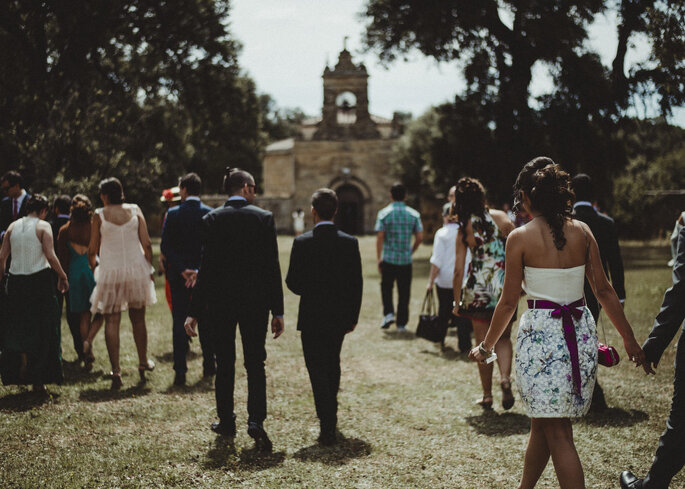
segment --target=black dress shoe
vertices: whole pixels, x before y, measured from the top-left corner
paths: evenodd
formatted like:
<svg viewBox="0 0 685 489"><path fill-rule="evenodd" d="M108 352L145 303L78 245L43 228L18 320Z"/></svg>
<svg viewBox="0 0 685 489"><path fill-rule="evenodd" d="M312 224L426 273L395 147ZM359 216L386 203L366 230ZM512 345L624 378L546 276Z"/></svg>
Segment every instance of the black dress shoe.
<svg viewBox="0 0 685 489"><path fill-rule="evenodd" d="M624 489L642 489L643 485L642 483L643 481L642 479L638 479L631 471L627 470L622 472L619 479L621 488Z"/></svg>
<svg viewBox="0 0 685 489"><path fill-rule="evenodd" d="M186 384L186 373L176 372L173 384L175 385L173 386L185 386Z"/></svg>
<svg viewBox="0 0 685 489"><path fill-rule="evenodd" d="M230 437L235 437L236 433L235 413L232 418L228 421L222 421L211 423L211 430L220 435Z"/></svg>
<svg viewBox="0 0 685 489"><path fill-rule="evenodd" d="M249 422L247 431L248 435L254 439L257 449L261 451L268 452L272 452L272 443L263 427L259 424L255 422Z"/></svg>

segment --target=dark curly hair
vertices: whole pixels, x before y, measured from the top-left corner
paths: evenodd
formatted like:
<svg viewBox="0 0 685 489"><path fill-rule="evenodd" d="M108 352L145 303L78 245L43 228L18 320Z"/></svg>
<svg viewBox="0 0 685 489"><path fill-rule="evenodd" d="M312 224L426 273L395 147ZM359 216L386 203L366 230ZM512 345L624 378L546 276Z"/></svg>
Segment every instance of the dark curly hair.
<svg viewBox="0 0 685 489"><path fill-rule="evenodd" d="M566 245L566 239L563 232L564 222L572 216L573 208L574 194L570 186L570 175L565 172L551 159L547 157L537 157L526 164L519 174L514 185L514 194L515 210L520 210L524 191L529 196L532 208L541 214L550 226L556 248L560 250Z"/></svg>
<svg viewBox="0 0 685 489"><path fill-rule="evenodd" d="M486 193L484 187L478 179L468 177L464 177L459 180L455 186L455 201L451 208L450 215L452 216L456 215L461 228L464 232L462 234L462 240L468 248L465 231L467 223L470 221L472 214L485 221L486 201Z"/></svg>
<svg viewBox="0 0 685 489"><path fill-rule="evenodd" d="M90 199L86 196L82 194L78 194L73 198L70 210L71 220L75 222L82 223L90 221L92 214L92 205Z"/></svg>

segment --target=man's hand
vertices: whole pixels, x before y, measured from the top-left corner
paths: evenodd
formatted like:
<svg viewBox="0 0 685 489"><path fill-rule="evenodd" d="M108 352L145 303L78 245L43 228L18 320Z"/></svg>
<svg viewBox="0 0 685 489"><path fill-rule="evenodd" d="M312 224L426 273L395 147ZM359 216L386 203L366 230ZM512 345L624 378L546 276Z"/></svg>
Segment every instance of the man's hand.
<svg viewBox="0 0 685 489"><path fill-rule="evenodd" d="M433 289L433 284L434 286L433 282L429 281L427 284L427 290L430 291Z"/></svg>
<svg viewBox="0 0 685 489"><path fill-rule="evenodd" d="M65 277L59 277L58 280L57 287L59 291L63 294L67 292L69 288L69 284L67 278Z"/></svg>
<svg viewBox="0 0 685 489"><path fill-rule="evenodd" d="M347 333L345 334L353 332L356 329L357 325L358 324L355 324L345 332Z"/></svg>
<svg viewBox="0 0 685 489"><path fill-rule="evenodd" d="M271 329L273 334L273 338L275 339L279 337L284 331L284 319L281 317L273 317L271 324Z"/></svg>
<svg viewBox="0 0 685 489"><path fill-rule="evenodd" d="M197 324L197 319L191 316L187 317L185 321L184 326L186 333L189 337L193 337L197 336L196 328Z"/></svg>
<svg viewBox="0 0 685 489"><path fill-rule="evenodd" d="M377 263L377 267L380 275L381 273L382 275L382 263L383 263L381 259L378 259Z"/></svg>
<svg viewBox="0 0 685 489"><path fill-rule="evenodd" d="M196 271L192 269L185 269L181 274L183 278L185 281L185 287L188 288L193 288L195 285L197 281L197 271Z"/></svg>

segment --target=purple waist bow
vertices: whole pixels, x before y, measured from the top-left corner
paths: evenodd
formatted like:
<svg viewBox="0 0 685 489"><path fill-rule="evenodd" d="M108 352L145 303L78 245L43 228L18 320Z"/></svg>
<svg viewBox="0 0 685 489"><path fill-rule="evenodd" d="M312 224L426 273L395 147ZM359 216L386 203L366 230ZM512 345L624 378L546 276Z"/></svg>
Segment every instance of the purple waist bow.
<svg viewBox="0 0 685 489"><path fill-rule="evenodd" d="M528 307L531 309L552 309L551 316L555 318L561 318L564 332L564 336L569 352L572 370L572 378L575 393L579 396L581 395L581 386L579 358L577 341L573 319L579 320L582 316L584 311L585 300L582 298L574 302L566 305L561 305L549 300L528 300Z"/></svg>

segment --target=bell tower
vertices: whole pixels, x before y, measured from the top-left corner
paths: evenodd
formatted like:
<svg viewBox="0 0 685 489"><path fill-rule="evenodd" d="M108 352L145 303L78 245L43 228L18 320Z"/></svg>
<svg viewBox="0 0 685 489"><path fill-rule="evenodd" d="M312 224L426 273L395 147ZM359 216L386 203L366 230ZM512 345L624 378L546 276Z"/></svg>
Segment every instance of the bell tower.
<svg viewBox="0 0 685 489"><path fill-rule="evenodd" d="M355 66L350 53L345 46L339 55L338 61L334 68L325 67L323 75L323 100L322 119L312 138L316 140L376 139L380 138L380 134L368 111L368 99L367 88L368 76L365 66L361 63Z"/></svg>

